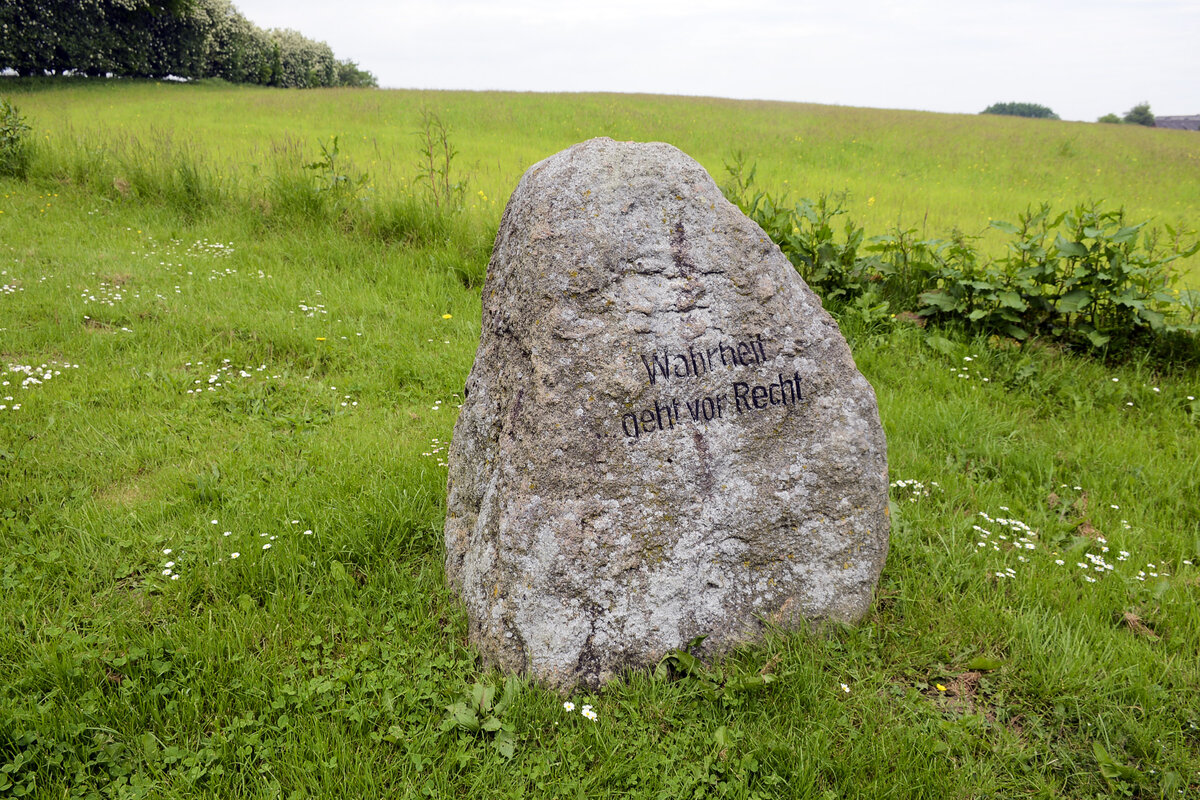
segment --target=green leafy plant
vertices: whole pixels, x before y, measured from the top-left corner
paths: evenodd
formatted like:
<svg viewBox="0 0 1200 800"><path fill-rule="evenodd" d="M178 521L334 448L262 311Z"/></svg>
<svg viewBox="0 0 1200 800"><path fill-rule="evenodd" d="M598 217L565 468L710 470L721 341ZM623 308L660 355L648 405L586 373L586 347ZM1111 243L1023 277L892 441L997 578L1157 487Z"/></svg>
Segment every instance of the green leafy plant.
<svg viewBox="0 0 1200 800"><path fill-rule="evenodd" d="M513 675L506 680L500 699L496 700L496 688L488 684L475 683L463 694L462 699L446 707L446 714L441 727L443 732L457 731L486 738L490 736L492 747L505 758L512 758L515 751L515 723L501 719L516 698L518 683Z"/></svg>
<svg viewBox="0 0 1200 800"><path fill-rule="evenodd" d="M1170 240L1167 244L1145 222L1128 225L1123 210L1107 210L1093 202L1052 217L1048 203L1019 215L1017 224L994 220L990 226L1012 236L1006 256L984 265L962 252L944 262L934 286L919 295L920 314L1008 335L1023 341L1036 335L1087 349L1124 349L1171 333L1190 332L1194 324L1173 288L1172 262L1200 251L1200 243L1185 244L1178 230L1169 227Z"/></svg>
<svg viewBox="0 0 1200 800"><path fill-rule="evenodd" d="M311 172L317 183L317 190L327 192L337 195L353 194L366 179L365 175L355 178L349 172L344 162L340 162L339 137L334 134L329 141L320 143L321 157L317 160L304 165L305 169Z"/></svg>
<svg viewBox="0 0 1200 800"><path fill-rule="evenodd" d="M843 198L822 197L790 203L754 188L755 169L739 155L725 167L730 177L725 194L765 230L810 286L844 319L848 313L871 329L888 312L915 312L928 320L986 334L999 334L1023 342L1038 338L1112 355L1149 347L1178 359L1196 357L1197 293L1175 288L1174 262L1200 251L1193 232L1165 225L1165 236L1146 222L1130 223L1122 209L1107 209L1097 202L1080 204L1070 211L1054 214L1046 202L1019 215L1016 222L992 221L989 228L1011 236L1004 256L989 259L980 253L975 237L955 230L948 239L924 238L916 228L897 227L884 235L866 238L862 227L848 219L839 238L833 221L845 212Z"/></svg>
<svg viewBox="0 0 1200 800"><path fill-rule="evenodd" d="M422 129L417 133L420 138L421 168L419 180L425 183L437 211L443 213L460 209L466 189L465 183L455 180L452 175L452 165L458 151L450 144L450 130L438 114L424 108L422 112Z"/></svg>
<svg viewBox="0 0 1200 800"><path fill-rule="evenodd" d="M368 182L370 176L354 169L347 158L341 154L338 136L332 135L318 144L320 156L313 161L300 141L292 139L275 144L276 168L268 183L266 201L263 210L270 216L282 218L296 216L313 220L332 220L342 224L352 223L362 204L363 188Z"/></svg>
<svg viewBox="0 0 1200 800"><path fill-rule="evenodd" d="M754 187L756 167L747 163L739 151L725 167L729 177L724 193L761 227L795 266L807 283L825 299L831 301L850 301L866 291L871 280L881 278L876 261L858 255L865 239L863 228L847 218L840 241L835 229L835 218L846 214L845 195L820 195L815 202L804 198L790 205L785 197L776 198Z"/></svg>
<svg viewBox="0 0 1200 800"><path fill-rule="evenodd" d="M1100 773L1111 789L1127 797L1132 795L1130 783L1134 786L1145 782L1145 776L1137 769L1118 762L1108 752L1099 741L1093 741L1093 754L1096 759Z"/></svg>
<svg viewBox="0 0 1200 800"><path fill-rule="evenodd" d="M883 294L899 308L913 308L918 295L935 277L945 259L944 251L948 243L937 239L919 238L917 228L901 229L898 225L889 233L869 239L865 250L877 254L874 265L879 273L871 278L881 284ZM974 252L966 252L968 256L974 259Z"/></svg>
<svg viewBox="0 0 1200 800"><path fill-rule="evenodd" d="M763 689L775 681L776 677L766 666L758 675L729 675L719 668L708 668L691 651L699 647L708 636L699 636L689 641L684 648L671 650L660 661L653 672L655 680L663 681L673 678L694 682L709 696L727 701L735 695Z"/></svg>
<svg viewBox="0 0 1200 800"><path fill-rule="evenodd" d="M0 98L0 176L25 178L28 170L30 151L30 136L31 128L15 106L7 98Z"/></svg>

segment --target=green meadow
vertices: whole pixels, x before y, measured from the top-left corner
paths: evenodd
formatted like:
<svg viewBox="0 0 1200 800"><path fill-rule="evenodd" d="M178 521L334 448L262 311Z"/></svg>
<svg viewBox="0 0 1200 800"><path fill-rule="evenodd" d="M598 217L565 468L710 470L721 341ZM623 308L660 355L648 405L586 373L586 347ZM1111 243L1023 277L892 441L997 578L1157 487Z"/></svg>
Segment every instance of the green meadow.
<svg viewBox="0 0 1200 800"><path fill-rule="evenodd" d="M493 225L520 175L534 162L588 137L665 141L683 149L721 181L725 166L738 151L757 166L761 188L798 198L845 192L852 217L874 235L896 224L919 227L924 235L943 236L953 229L983 234L990 218L1012 219L1028 206L1047 201L1060 210L1085 199L1124 207L1133 219L1193 227L1200 214L1200 146L1190 132L994 116L956 115L784 103L638 95L326 90L292 93L245 87L143 83L75 85L68 81L50 90L19 84L9 94L35 122L39 141L60 147L91 146L133 158L131 139L161 155L164 149L203 153L206 168L252 192L264 169L281 155L298 150L313 156L317 143L337 135L343 156L382 194L408 190L416 173L421 110L436 112L452 130L456 175L470 184L469 204Z"/></svg>
<svg viewBox="0 0 1200 800"><path fill-rule="evenodd" d="M291 91L211 85L0 81L35 130L28 179L0 178L0 797L131 797L1174 798L1200 794L1200 373L1138 355L1110 364L1049 346L917 327L882 315L838 311L858 366L875 387L888 442L893 508L892 544L873 608L858 626L777 631L705 668L730 678L722 690L690 675L633 672L599 692L560 696L518 679L490 731L447 726L447 706L503 693L504 676L479 669L462 610L442 581L446 448L479 335L482 279L503 204L533 162L590 136L669 141L699 160L720 181L736 152L757 165L759 186L797 197L846 192L851 216L874 235L893 225L977 233L1033 204L1104 200L1139 219L1194 228L1200 213L1200 137L1126 126L676 97L330 90ZM424 111L438 115L455 151L443 196L417 177L447 162L423 157Z"/></svg>

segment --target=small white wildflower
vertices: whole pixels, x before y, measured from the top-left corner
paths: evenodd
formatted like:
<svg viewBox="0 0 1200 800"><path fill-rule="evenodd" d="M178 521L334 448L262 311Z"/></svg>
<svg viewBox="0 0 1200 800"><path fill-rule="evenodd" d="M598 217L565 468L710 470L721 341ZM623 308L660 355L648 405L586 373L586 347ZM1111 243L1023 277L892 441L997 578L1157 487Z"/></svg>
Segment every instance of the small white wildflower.
<svg viewBox="0 0 1200 800"><path fill-rule="evenodd" d="M841 683L840 686L841 690L845 693L850 693L850 687L845 683Z"/></svg>
<svg viewBox="0 0 1200 800"><path fill-rule="evenodd" d="M168 568L172 568L175 564L175 562L173 561L169 561L164 564L164 567Z"/></svg>
<svg viewBox="0 0 1200 800"><path fill-rule="evenodd" d="M172 553L172 549L170 548L166 548L162 550L163 555L168 555Z"/></svg>
<svg viewBox="0 0 1200 800"><path fill-rule="evenodd" d="M1055 562L1058 565L1064 565L1065 562L1061 559L1056 559Z"/></svg>
<svg viewBox="0 0 1200 800"><path fill-rule="evenodd" d="M568 712L573 712L575 709L575 704L570 701L565 701L563 705L564 710Z"/></svg>
<svg viewBox="0 0 1200 800"><path fill-rule="evenodd" d="M271 548L271 544L267 543L262 546L263 551Z"/></svg>
<svg viewBox="0 0 1200 800"><path fill-rule="evenodd" d="M232 552L230 556L231 559L236 559L240 557L240 553L238 552Z"/></svg>

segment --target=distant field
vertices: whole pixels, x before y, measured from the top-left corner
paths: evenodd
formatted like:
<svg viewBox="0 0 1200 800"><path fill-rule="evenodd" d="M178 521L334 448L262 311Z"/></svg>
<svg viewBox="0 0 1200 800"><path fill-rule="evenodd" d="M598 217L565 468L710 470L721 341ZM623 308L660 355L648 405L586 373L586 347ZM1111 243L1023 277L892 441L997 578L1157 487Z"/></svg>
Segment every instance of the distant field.
<svg viewBox="0 0 1200 800"><path fill-rule="evenodd" d="M450 127L459 175L469 181L472 198L497 217L517 179L529 165L575 142L597 136L670 142L701 162L720 182L725 164L737 150L757 164L760 185L798 197L846 191L850 212L873 235L898 222L940 236L954 227L968 233L983 232L990 218L1011 219L1028 205L1050 200L1059 209L1090 198L1125 207L1134 218L1190 227L1200 225L1200 136L1193 132L980 115L956 115L759 101L615 94L535 94L487 92L316 90L300 92L259 88L124 82L82 84L25 93L16 85L17 102L33 119L44 142L58 143L72 137L164 136L199 149L209 161L249 182L277 149L301 145L309 154L332 135L338 135L344 153L373 177L377 191L396 190L415 175L421 108L436 111ZM14 93L1 82L0 93Z"/></svg>

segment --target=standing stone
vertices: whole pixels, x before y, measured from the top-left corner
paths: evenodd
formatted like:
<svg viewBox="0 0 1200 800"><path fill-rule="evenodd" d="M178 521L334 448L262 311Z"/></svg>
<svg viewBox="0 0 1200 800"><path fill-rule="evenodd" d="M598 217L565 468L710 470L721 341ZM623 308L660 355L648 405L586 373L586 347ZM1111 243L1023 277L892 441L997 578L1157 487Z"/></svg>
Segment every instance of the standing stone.
<svg viewBox="0 0 1200 800"><path fill-rule="evenodd" d="M756 637L768 622L791 628L822 619L854 621L866 612L886 555L888 540L886 448L873 389L858 371L835 323L764 231L726 200L702 166L672 146L592 139L531 166L511 197L500 226L483 291L482 335L449 452L446 577L467 603L470 637L488 663L560 689L603 684L627 668L648 665L697 636L706 635L705 650L714 654Z"/></svg>

